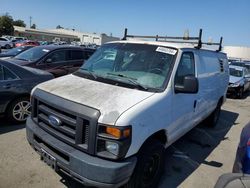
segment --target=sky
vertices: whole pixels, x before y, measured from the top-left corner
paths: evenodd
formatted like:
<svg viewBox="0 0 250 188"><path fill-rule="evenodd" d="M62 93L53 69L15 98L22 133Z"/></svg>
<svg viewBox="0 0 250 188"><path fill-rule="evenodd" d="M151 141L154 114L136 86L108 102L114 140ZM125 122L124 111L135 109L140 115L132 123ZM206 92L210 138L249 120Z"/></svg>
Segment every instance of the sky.
<svg viewBox="0 0 250 188"><path fill-rule="evenodd" d="M113 36L122 37L125 28L128 28L128 34L146 35L182 36L185 30L189 31L190 36L197 36L200 28L203 28L203 40L208 41L210 37L214 42L218 42L220 37L223 36L223 45L246 46L250 47L250 0L158 0L81 0L0 0L0 15L8 13L15 19L22 19L29 27L29 17L32 16L32 24L35 23L39 29L53 29L60 25L66 28L70 28L84 32L113 34Z"/></svg>

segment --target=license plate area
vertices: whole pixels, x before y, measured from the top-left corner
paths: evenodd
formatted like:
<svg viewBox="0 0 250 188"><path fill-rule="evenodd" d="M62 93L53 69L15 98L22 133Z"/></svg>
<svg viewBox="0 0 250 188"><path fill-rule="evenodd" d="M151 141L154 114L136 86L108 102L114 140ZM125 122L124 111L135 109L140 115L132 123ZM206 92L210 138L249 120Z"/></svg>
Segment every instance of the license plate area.
<svg viewBox="0 0 250 188"><path fill-rule="evenodd" d="M54 157L48 152L42 148L41 149L41 158L39 158L43 161L54 170L56 171L57 170L56 159L55 157Z"/></svg>

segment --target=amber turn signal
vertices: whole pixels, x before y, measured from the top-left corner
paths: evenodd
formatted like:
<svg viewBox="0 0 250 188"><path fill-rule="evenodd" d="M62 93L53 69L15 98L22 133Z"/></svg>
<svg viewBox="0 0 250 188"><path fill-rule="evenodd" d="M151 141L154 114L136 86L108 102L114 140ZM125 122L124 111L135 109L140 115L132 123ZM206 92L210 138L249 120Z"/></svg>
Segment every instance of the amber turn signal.
<svg viewBox="0 0 250 188"><path fill-rule="evenodd" d="M130 136L131 135L131 131L130 128L129 128L122 130L119 129L115 127L106 127L106 133L111 135L115 137L116 138L120 139L121 138L126 138Z"/></svg>

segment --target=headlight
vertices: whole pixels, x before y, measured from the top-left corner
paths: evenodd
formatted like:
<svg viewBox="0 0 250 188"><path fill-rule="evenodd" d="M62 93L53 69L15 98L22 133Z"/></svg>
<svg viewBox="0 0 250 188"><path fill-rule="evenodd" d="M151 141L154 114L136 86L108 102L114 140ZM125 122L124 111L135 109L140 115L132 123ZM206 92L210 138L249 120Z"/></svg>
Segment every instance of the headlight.
<svg viewBox="0 0 250 188"><path fill-rule="evenodd" d="M132 130L131 126L118 127L116 126L107 125L99 124L98 129L97 141L96 154L99 156L112 159L118 159L123 158L126 154L130 146L131 142L132 134Z"/></svg>
<svg viewBox="0 0 250 188"><path fill-rule="evenodd" d="M240 86L240 82L237 82L230 84L230 87L239 87Z"/></svg>
<svg viewBox="0 0 250 188"><path fill-rule="evenodd" d="M119 145L117 143L109 141L106 141L105 144L106 151L107 151L117 156L119 153Z"/></svg>

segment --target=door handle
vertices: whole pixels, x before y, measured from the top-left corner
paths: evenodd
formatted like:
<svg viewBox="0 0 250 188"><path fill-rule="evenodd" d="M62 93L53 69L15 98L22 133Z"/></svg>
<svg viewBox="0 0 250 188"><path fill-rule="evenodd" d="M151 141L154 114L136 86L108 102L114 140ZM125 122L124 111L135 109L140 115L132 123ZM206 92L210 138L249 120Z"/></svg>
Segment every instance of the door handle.
<svg viewBox="0 0 250 188"><path fill-rule="evenodd" d="M6 84L2 86L4 87L2 88L6 89L10 89L11 88L11 84Z"/></svg>
<svg viewBox="0 0 250 188"><path fill-rule="evenodd" d="M195 110L197 104L197 100L195 100L194 103L193 107L194 107Z"/></svg>

